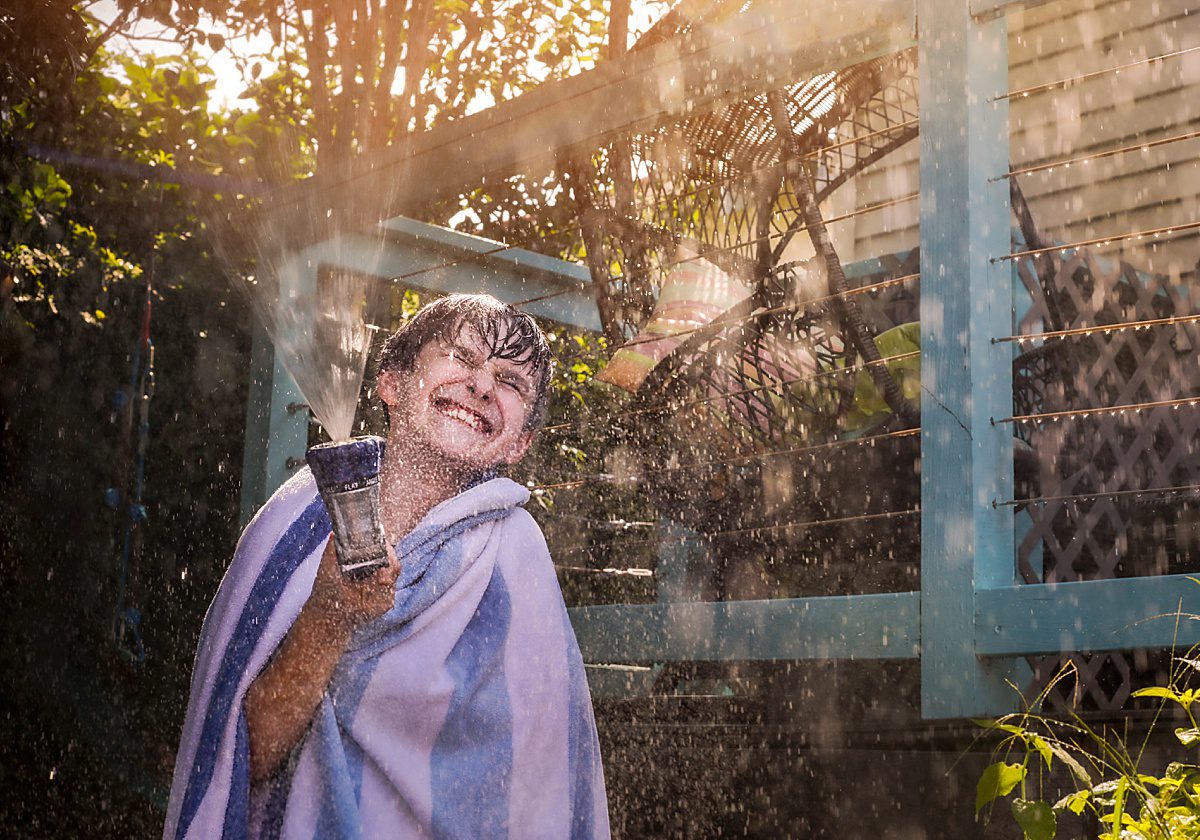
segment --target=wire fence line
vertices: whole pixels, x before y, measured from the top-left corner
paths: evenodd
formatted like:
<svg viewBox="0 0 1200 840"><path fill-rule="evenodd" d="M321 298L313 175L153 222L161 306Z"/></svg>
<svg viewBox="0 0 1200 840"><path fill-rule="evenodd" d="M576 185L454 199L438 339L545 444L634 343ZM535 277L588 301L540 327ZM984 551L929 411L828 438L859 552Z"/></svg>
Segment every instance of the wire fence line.
<svg viewBox="0 0 1200 840"><path fill-rule="evenodd" d="M865 446L873 447L884 441L920 435L920 428L914 428L844 440L828 441L823 443L697 462L693 462L663 467L652 472L640 472L621 475L606 473L594 473L571 480L554 483L532 483L527 486L534 492L563 489L574 489L593 483L635 483L649 477L696 469L751 463L756 461L788 457L848 447Z"/></svg>
<svg viewBox="0 0 1200 840"><path fill-rule="evenodd" d="M1181 56L1200 50L1200 45L1157 55L1135 61L1065 78L1054 82L1040 84L1010 91L1001 95L988 98L989 103L1021 96L1022 97L1058 88L1066 87L1110 74L1118 74L1122 71Z"/></svg>

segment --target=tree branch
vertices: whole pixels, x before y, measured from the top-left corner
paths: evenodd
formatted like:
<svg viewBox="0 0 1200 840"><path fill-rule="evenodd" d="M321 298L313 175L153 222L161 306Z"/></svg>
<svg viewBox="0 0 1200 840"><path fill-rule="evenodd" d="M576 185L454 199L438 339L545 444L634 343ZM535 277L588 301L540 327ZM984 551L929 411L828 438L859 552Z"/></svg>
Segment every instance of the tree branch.
<svg viewBox="0 0 1200 840"><path fill-rule="evenodd" d="M392 92L398 71L401 46L401 34L403 27L403 6L395 0L390 0L382 11L381 69L375 92L372 110L374 117L373 142L377 136L379 146L386 146L390 141L394 129L393 116L395 112L395 98Z"/></svg>
<svg viewBox="0 0 1200 840"><path fill-rule="evenodd" d="M94 39L88 45L80 60L80 67L87 67L101 47L127 22L133 11L132 7L121 11L103 31Z"/></svg>
<svg viewBox="0 0 1200 840"><path fill-rule="evenodd" d="M398 128L402 135L421 130L422 126L413 123L417 115L415 105L420 83L427 65L429 34L429 25L433 10L433 0L413 0L409 23L404 60L405 80L398 113Z"/></svg>
<svg viewBox="0 0 1200 840"><path fill-rule="evenodd" d="M317 143L317 172L321 171L325 162L333 158L335 121L327 81L327 61L329 57L329 46L326 34L326 9L321 2L312 3L313 19L311 29L303 24L303 14L299 15L300 29L304 41L314 116L313 133Z"/></svg>

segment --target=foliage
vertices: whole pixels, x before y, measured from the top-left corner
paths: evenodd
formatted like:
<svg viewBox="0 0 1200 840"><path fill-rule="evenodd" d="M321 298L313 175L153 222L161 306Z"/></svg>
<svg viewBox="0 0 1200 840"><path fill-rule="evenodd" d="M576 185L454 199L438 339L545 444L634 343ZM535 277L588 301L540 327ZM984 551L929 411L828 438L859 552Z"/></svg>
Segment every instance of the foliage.
<svg viewBox="0 0 1200 840"><path fill-rule="evenodd" d="M299 4L282 4L251 0L163 0L142 5L137 13L178 30L181 41L220 50L255 39L271 43L263 52L237 56L249 79L247 93L264 107L271 103L289 102L296 143L313 151L316 172L347 161L351 154L374 153L438 122L456 118L529 89L546 79L567 75L598 59L610 28L606 0L485 0L469 3L458 0L388 0L359 4L328 0ZM136 0L121 0L122 8L135 9Z"/></svg>
<svg viewBox="0 0 1200 840"><path fill-rule="evenodd" d="M1028 711L979 724L1002 737L992 755L1004 757L988 766L977 783L976 812L1007 796L1012 813L1027 840L1053 840L1063 819L1070 815L1091 815L1103 828L1098 840L1186 840L1200 837L1200 763L1172 762L1159 772L1142 766L1142 757L1155 725L1140 745L1131 744L1120 734L1094 729L1077 716L1066 722ZM1200 660L1178 657L1168 685L1137 690L1132 696L1161 700L1155 722L1172 709L1188 723L1174 730L1175 739L1185 751L1200 747L1200 733L1193 709L1200 694L1192 685ZM1042 799L1045 779L1057 766L1068 770L1075 790L1052 802Z"/></svg>
<svg viewBox="0 0 1200 840"><path fill-rule="evenodd" d="M904 396L910 400L918 400L920 396L920 326L917 321L894 327L876 336L874 341L882 358L889 359L900 357L886 363L886 367ZM868 370L862 368L855 374L854 391L851 409L844 423L847 429L861 430L892 415L892 410L878 390Z"/></svg>
<svg viewBox="0 0 1200 840"><path fill-rule="evenodd" d="M60 79L83 65L89 44L85 19L76 9L77 0L0 0L0 107L10 102L18 102L33 93L36 83L47 78Z"/></svg>
<svg viewBox="0 0 1200 840"><path fill-rule="evenodd" d="M220 176L238 172L245 145L234 141L235 117L209 112L212 73L193 55L137 61L98 49L78 72L44 71L32 86L53 95L27 95L0 109L0 131L7 153L0 157L0 254L15 276L0 298L0 470L7 490L0 498L0 580L9 596L0 666L19 716L11 718L0 762L12 768L0 806L4 821L32 814L19 833L37 837L39 823L49 835L142 836L157 831L159 796L167 777L198 626L237 533L237 479L246 386L239 361L248 355L247 319L212 256L209 220L241 205L235 195L216 195ZM131 554L131 594L141 613L147 663L137 668L122 660L112 638L118 571L129 509L105 505L107 489L129 491L136 432L129 399L131 360L145 314L149 280L158 386L150 413L144 497L149 516L139 525L142 550ZM36 804L54 793L43 789L49 772L87 813L100 814L108 803L122 807L84 829Z"/></svg>

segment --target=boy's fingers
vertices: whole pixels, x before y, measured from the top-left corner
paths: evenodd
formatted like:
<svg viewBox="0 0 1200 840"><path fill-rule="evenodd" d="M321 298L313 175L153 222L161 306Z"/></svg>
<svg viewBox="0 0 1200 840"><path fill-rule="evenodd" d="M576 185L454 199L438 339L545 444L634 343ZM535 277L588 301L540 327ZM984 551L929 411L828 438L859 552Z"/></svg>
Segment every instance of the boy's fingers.
<svg viewBox="0 0 1200 840"><path fill-rule="evenodd" d="M396 580L402 568L393 548L390 544L386 546L387 552L388 564L387 571L392 582Z"/></svg>

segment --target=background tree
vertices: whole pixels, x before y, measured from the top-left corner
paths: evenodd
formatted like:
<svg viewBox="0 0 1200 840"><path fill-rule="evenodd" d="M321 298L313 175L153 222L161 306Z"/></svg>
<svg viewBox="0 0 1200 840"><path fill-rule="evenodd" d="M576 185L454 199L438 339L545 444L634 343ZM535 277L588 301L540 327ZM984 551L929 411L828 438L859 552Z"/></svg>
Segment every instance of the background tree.
<svg viewBox="0 0 1200 840"><path fill-rule="evenodd" d="M485 0L469 3L459 0L298 0L164 0L139 4L136 0L121 0L120 9L174 28L182 43L199 43L236 53L251 80L249 93L258 101L267 91L283 91L307 111L296 128L314 151L313 164L318 171L355 154L369 154L404 142L412 133L511 97L542 82L592 64L600 57L609 28L607 0ZM266 37L270 45L257 56L240 46ZM279 67L279 75L260 82L271 63Z"/></svg>
<svg viewBox="0 0 1200 840"><path fill-rule="evenodd" d="M248 319L213 259L204 215L238 199L230 186L246 144L235 135L236 116L209 112L212 74L194 54L140 60L108 54L99 43L107 29L93 25L60 48L61 30L32 29L1 19L35 55L6 53L5 102L0 111L0 257L11 272L0 299L3 424L0 446L5 491L0 496L0 586L6 594L0 674L6 686L0 718L0 832L27 836L148 836L156 833L198 623L221 572L208 559L227 556L236 533L237 491L244 409ZM137 665L114 637L119 567L129 515L128 470L119 464L137 430L129 396L131 362L149 301L154 307L152 332L160 381L150 415L146 476L147 518L138 524L144 545L135 595L147 659Z"/></svg>

